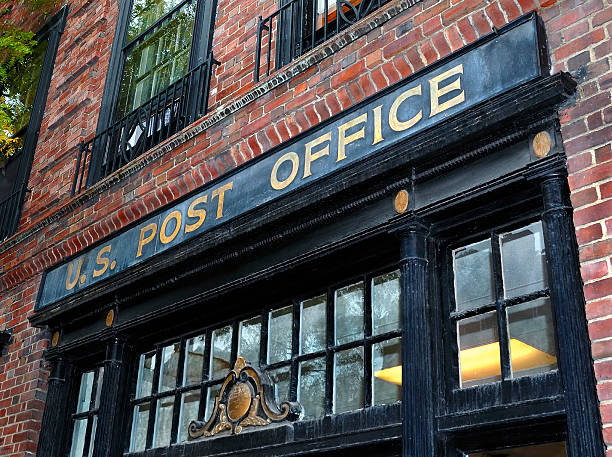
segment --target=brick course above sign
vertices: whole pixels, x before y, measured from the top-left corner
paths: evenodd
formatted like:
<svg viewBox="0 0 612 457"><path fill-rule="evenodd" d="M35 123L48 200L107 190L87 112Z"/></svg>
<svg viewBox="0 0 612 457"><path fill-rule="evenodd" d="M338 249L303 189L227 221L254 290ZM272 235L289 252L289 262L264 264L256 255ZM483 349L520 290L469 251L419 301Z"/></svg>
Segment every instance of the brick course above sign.
<svg viewBox="0 0 612 457"><path fill-rule="evenodd" d="M354 109L339 115L265 154L258 159L211 183L186 199L151 217L46 273L36 309L41 309L93 284L118 274L128 268L295 190L327 177L339 170L410 138L423 131L482 102L544 75L538 29L535 14L504 27L497 34L488 36L404 80L382 93L372 97Z"/></svg>

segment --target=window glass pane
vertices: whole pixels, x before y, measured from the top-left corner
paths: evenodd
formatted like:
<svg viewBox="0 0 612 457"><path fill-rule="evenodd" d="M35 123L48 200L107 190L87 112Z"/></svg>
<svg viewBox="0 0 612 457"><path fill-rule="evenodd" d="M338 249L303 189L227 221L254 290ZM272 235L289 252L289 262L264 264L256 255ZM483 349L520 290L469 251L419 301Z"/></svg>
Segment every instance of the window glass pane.
<svg viewBox="0 0 612 457"><path fill-rule="evenodd" d="M82 457L84 449L87 424L87 418L84 418L75 420L74 424L71 447L70 457Z"/></svg>
<svg viewBox="0 0 612 457"><path fill-rule="evenodd" d="M89 445L88 457L91 457L93 454L95 443L95 437L97 426L97 415L93 417L92 427Z"/></svg>
<svg viewBox="0 0 612 457"><path fill-rule="evenodd" d="M546 257L541 222L536 222L526 227L504 234L500 236L501 246L503 279L505 296L509 298L527 294L548 287Z"/></svg>
<svg viewBox="0 0 612 457"><path fill-rule="evenodd" d="M164 347L162 351L162 361L159 382L159 386L158 393L176 388L176 382L180 349L180 344L178 342L172 345Z"/></svg>
<svg viewBox="0 0 612 457"><path fill-rule="evenodd" d="M186 346L185 361L183 379L183 385L191 385L200 383L202 379L202 371L204 363L205 345L205 335L200 335L186 341Z"/></svg>
<svg viewBox="0 0 612 457"><path fill-rule="evenodd" d="M98 370L98 375L96 388L95 401L95 408L98 408L100 404L100 399L102 390L104 373L104 367L100 367Z"/></svg>
<svg viewBox="0 0 612 457"><path fill-rule="evenodd" d="M400 272L398 270L376 277L372 279L372 317L373 335L376 335L400 329Z"/></svg>
<svg viewBox="0 0 612 457"><path fill-rule="evenodd" d="M393 403L401 400L401 387L402 377L401 354L401 338L393 338L393 339L374 344L372 347L373 379L373 405Z"/></svg>
<svg viewBox="0 0 612 457"><path fill-rule="evenodd" d="M115 118L120 119L159 93L171 84L185 75L188 69L192 32L195 14L195 2L185 5L175 14L127 51L121 85L119 104Z"/></svg>
<svg viewBox="0 0 612 457"><path fill-rule="evenodd" d="M298 400L302 405L304 412L304 418L309 419L321 417L325 415L325 358L319 358L312 360L299 363Z"/></svg>
<svg viewBox="0 0 612 457"><path fill-rule="evenodd" d="M461 311L475 308L479 306L493 302L495 298L493 280L493 267L490 240L484 240L465 247L457 249L453 251L453 260L455 295L456 310Z"/></svg>
<svg viewBox="0 0 612 457"><path fill-rule="evenodd" d="M143 32L157 21L167 14L183 0L134 0L128 28L128 42L138 35Z"/></svg>
<svg viewBox="0 0 612 457"><path fill-rule="evenodd" d="M359 347L348 350L335 353L334 364L334 412L339 413L356 410L364 407L364 387L363 378L364 374L363 347Z"/></svg>
<svg viewBox="0 0 612 457"><path fill-rule="evenodd" d="M169 446L171 439L171 433L174 399L174 395L169 397L165 397L157 401L156 418L154 432L154 442L153 446L156 447Z"/></svg>
<svg viewBox="0 0 612 457"><path fill-rule="evenodd" d="M153 378L156 361L156 355L154 351L146 354L141 354L139 362L139 368L136 393L136 398L141 398L150 395L152 391Z"/></svg>
<svg viewBox="0 0 612 457"><path fill-rule="evenodd" d="M188 427L191 421L198 420L198 412L200 400L200 390L195 390L183 394L181 398L181 403L180 418L178 436L178 442L182 442L188 440L189 437L188 432Z"/></svg>
<svg viewBox="0 0 612 457"><path fill-rule="evenodd" d="M343 344L363 338L364 334L363 329L364 322L363 317L363 283L361 282L337 290L335 293L335 338L336 344Z"/></svg>
<svg viewBox="0 0 612 457"><path fill-rule="evenodd" d="M467 457L547 457L567 457L565 442L559 443L552 443L515 448L474 453L464 454Z"/></svg>
<svg viewBox="0 0 612 457"><path fill-rule="evenodd" d="M260 352L261 328L261 317L259 316L254 318L240 322L240 334L238 351L238 355L243 357L247 361L256 366L259 366Z"/></svg>
<svg viewBox="0 0 612 457"><path fill-rule="evenodd" d="M307 354L325 349L326 343L326 305L327 301L325 295L321 295L304 301L300 303L301 311L300 340L300 354Z"/></svg>
<svg viewBox="0 0 612 457"><path fill-rule="evenodd" d="M92 393L94 377L94 371L90 371L82 374L80 384L77 408L76 412L78 413L90 410L91 395Z"/></svg>
<svg viewBox="0 0 612 457"><path fill-rule="evenodd" d="M510 307L506 309L508 320L512 373L513 377L531 375L556 369L557 365L555 343L554 329L552 320L550 298L542 298L537 300Z"/></svg>
<svg viewBox="0 0 612 457"><path fill-rule="evenodd" d="M219 392L221 385L218 384L213 386L208 387L207 396L207 400L205 416L205 420L208 421L210 417L214 410L215 403L215 399Z"/></svg>
<svg viewBox="0 0 612 457"><path fill-rule="evenodd" d="M147 431L150 408L150 403L146 401L146 403L134 406L134 409L130 445L130 451L140 451L144 450L146 445Z"/></svg>
<svg viewBox="0 0 612 457"><path fill-rule="evenodd" d="M500 352L496 312L494 311L458 321L458 332L460 355L460 370L461 386L466 387L501 380Z"/></svg>
<svg viewBox="0 0 612 457"><path fill-rule="evenodd" d="M269 316L268 363L271 364L291 358L292 352L292 322L293 318L292 305L278 310L272 311Z"/></svg>
<svg viewBox="0 0 612 457"><path fill-rule="evenodd" d="M222 328L214 330L212 336L211 367L211 379L218 379L226 376L230 369L230 364L232 341L232 326L227 326Z"/></svg>
<svg viewBox="0 0 612 457"><path fill-rule="evenodd" d="M277 404L284 402L289 400L290 376L291 378L290 366L286 366L273 370L266 371L268 375L274 386L275 397Z"/></svg>

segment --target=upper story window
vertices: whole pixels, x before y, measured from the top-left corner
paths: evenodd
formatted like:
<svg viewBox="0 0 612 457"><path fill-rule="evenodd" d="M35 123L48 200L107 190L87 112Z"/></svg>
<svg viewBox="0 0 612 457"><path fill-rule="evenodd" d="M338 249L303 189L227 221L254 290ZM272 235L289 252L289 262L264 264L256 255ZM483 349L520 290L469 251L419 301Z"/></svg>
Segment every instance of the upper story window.
<svg viewBox="0 0 612 457"><path fill-rule="evenodd" d="M72 436L69 457L89 457L93 455L98 416L98 412L100 404L102 382L104 371L103 367L82 373L80 379L77 401L72 418Z"/></svg>
<svg viewBox="0 0 612 457"><path fill-rule="evenodd" d="M122 0L119 17L127 18L125 23L118 25L98 123L97 135L81 145L77 161L72 192L77 193L111 173L204 115L207 108L210 77L215 60L212 55L212 38L217 0Z"/></svg>
<svg viewBox="0 0 612 457"><path fill-rule="evenodd" d="M17 229L26 192L37 141L56 55L67 12L66 6L46 23L35 36L36 44L32 52L24 62L15 66L9 71L6 82L0 89L0 98L5 106L7 116L0 121L0 241L13 234Z"/></svg>
<svg viewBox="0 0 612 457"><path fill-rule="evenodd" d="M258 31L258 42L256 58L255 83L259 80L261 73L269 74L309 51L388 2L390 0L280 0L279 10L259 22Z"/></svg>
<svg viewBox="0 0 612 457"><path fill-rule="evenodd" d="M454 294L455 309L450 318L455 322L458 341L459 357L458 361L460 386L466 387L550 371L557 368L555 336L548 287L547 266L541 221L507 232L493 232L489 238L453 250Z"/></svg>
<svg viewBox="0 0 612 457"><path fill-rule="evenodd" d="M328 414L348 412L373 405L393 403L401 400L401 375L401 331L399 270L366 275L305 297L297 297L288 303L246 318L211 328L195 336L188 336L140 355L131 406L132 416L129 451L134 452L188 440L187 427L192 420L208 420L214 408L214 402L228 373L239 355L264 370L274 384L277 402L300 401L305 419L315 419Z"/></svg>

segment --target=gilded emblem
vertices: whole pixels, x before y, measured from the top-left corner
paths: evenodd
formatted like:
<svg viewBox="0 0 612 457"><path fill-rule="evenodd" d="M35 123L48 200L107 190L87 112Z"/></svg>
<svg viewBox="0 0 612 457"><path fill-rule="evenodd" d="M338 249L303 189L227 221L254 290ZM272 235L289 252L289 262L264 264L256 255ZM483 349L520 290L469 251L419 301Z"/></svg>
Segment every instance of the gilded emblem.
<svg viewBox="0 0 612 457"><path fill-rule="evenodd" d="M231 435L240 433L244 427L264 426L274 422L297 419L301 412L301 406L297 403L283 402L279 407L274 400L273 385L267 375L248 364L242 357L238 357L233 369L228 374L215 400L214 409L208 422L198 421L192 421L189 425L189 436L193 438L213 436L227 430Z"/></svg>

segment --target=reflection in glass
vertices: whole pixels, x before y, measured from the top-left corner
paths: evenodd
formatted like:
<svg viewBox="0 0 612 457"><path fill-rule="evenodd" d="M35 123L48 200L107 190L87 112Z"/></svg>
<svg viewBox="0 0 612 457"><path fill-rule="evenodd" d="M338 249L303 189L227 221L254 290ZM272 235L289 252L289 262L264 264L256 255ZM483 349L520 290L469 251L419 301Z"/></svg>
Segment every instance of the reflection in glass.
<svg viewBox="0 0 612 457"><path fill-rule="evenodd" d="M95 399L94 408L98 408L100 404L100 400L102 389L104 373L104 367L100 367L98 370L98 375L96 387Z"/></svg>
<svg viewBox="0 0 612 457"><path fill-rule="evenodd" d="M401 338L396 338L378 343L372 345L373 383L373 399L372 403L376 405L393 403L401 400Z"/></svg>
<svg viewBox="0 0 612 457"><path fill-rule="evenodd" d="M326 343L326 295L322 295L304 301L300 303L301 312L300 341L300 354L307 354L325 349Z"/></svg>
<svg viewBox="0 0 612 457"><path fill-rule="evenodd" d="M400 272L398 270L376 277L372 279L372 317L373 335L377 335L396 330L400 328L401 309L400 304Z"/></svg>
<svg viewBox="0 0 612 457"><path fill-rule="evenodd" d="M144 31L162 17L167 14L181 2L181 0L134 0L128 27L128 42Z"/></svg>
<svg viewBox="0 0 612 457"><path fill-rule="evenodd" d="M502 260L502 265L504 289L506 298L515 297L544 289L548 286L546 257L541 222L536 222L526 227L504 234L500 236Z"/></svg>
<svg viewBox="0 0 612 457"><path fill-rule="evenodd" d="M186 343L184 368L183 379L183 385L192 385L200 383L202 378L202 371L204 362L205 346L205 335L200 335L189 339Z"/></svg>
<svg viewBox="0 0 612 457"><path fill-rule="evenodd" d="M363 328L364 324L363 313L363 301L364 294L363 281L337 290L335 293L335 341L337 345L346 343L360 339L364 336Z"/></svg>
<svg viewBox="0 0 612 457"><path fill-rule="evenodd" d="M88 457L91 457L93 454L95 442L95 437L97 426L97 415L93 417L93 419L91 433L90 438L88 454Z"/></svg>
<svg viewBox="0 0 612 457"><path fill-rule="evenodd" d="M493 264L492 260L490 240L485 240L457 249L453 251L453 259L455 294L456 310L461 311L471 309L493 302L495 297L494 293L493 278Z"/></svg>
<svg viewBox="0 0 612 457"><path fill-rule="evenodd" d="M85 442L85 438L87 425L87 418L84 418L75 420L74 424L71 447L70 457L81 457L83 454Z"/></svg>
<svg viewBox="0 0 612 457"><path fill-rule="evenodd" d="M561 442L559 443L551 443L515 448L508 448L475 453L463 454L466 457L567 457L565 442Z"/></svg>
<svg viewBox="0 0 612 457"><path fill-rule="evenodd" d="M334 413L340 413L363 408L364 404L364 390L363 375L364 377L363 347L359 347L339 352L335 354L334 363Z"/></svg>
<svg viewBox="0 0 612 457"><path fill-rule="evenodd" d="M325 415L325 358L319 358L312 360L299 363L298 384L298 400L302 406L304 411L304 418L311 419L321 417Z"/></svg>
<svg viewBox="0 0 612 457"><path fill-rule="evenodd" d="M141 398L150 395L152 391L153 377L156 361L156 355L154 351L146 354L141 354L139 361L139 367L136 394L136 398Z"/></svg>
<svg viewBox="0 0 612 457"><path fill-rule="evenodd" d="M230 365L232 342L232 326L227 326L213 331L212 335L211 368L211 379L218 379L226 376L230 369Z"/></svg>
<svg viewBox="0 0 612 457"><path fill-rule="evenodd" d="M80 384L77 408L76 412L78 413L88 411L90 410L91 394L92 394L94 375L94 371L90 371L82 374Z"/></svg>
<svg viewBox="0 0 612 457"><path fill-rule="evenodd" d="M147 431L150 408L150 403L148 402L135 406L134 408L130 446L130 452L144 450L146 445Z"/></svg>
<svg viewBox="0 0 612 457"><path fill-rule="evenodd" d="M291 358L292 352L292 321L293 319L292 306L288 306L271 312L270 311L269 320L268 347L268 363L271 364Z"/></svg>
<svg viewBox="0 0 612 457"><path fill-rule="evenodd" d="M165 20L127 51L121 85L119 103L115 118L120 119L159 93L171 84L177 81L187 73L195 13L196 2L188 2L170 17Z"/></svg>
<svg viewBox="0 0 612 457"><path fill-rule="evenodd" d="M157 401L156 418L155 422L153 446L156 447L169 446L171 439L171 432L174 400L174 396L169 397L165 397Z"/></svg>
<svg viewBox="0 0 612 457"><path fill-rule="evenodd" d="M289 400L290 376L291 378L290 366L286 366L276 369L267 371L267 373L274 386L275 401L279 404Z"/></svg>
<svg viewBox="0 0 612 457"><path fill-rule="evenodd" d="M461 386L466 387L501 380L501 371L499 342L496 312L495 311L457 321L460 355L460 372Z"/></svg>
<svg viewBox="0 0 612 457"><path fill-rule="evenodd" d="M177 343L164 347L162 351L161 362L161 368L159 378L159 387L158 392L162 392L176 388L177 369L180 351L180 343Z"/></svg>
<svg viewBox="0 0 612 457"><path fill-rule="evenodd" d="M258 316L251 319L240 322L239 331L238 355L244 358L248 362L252 363L253 365L258 366L260 357L260 346L261 324L261 317Z"/></svg>
<svg viewBox="0 0 612 457"><path fill-rule="evenodd" d="M209 387L207 391L207 399L205 416L205 420L208 421L213 413L215 405L215 398L219 393L221 385L217 384Z"/></svg>
<svg viewBox="0 0 612 457"><path fill-rule="evenodd" d="M190 422L198 419L198 412L200 400L200 389L195 391L192 391L182 394L181 398L180 417L178 438L178 442L182 442L188 440L188 427Z"/></svg>
<svg viewBox="0 0 612 457"><path fill-rule="evenodd" d="M537 300L509 307L507 311L510 343L510 352L513 377L531 375L556 369L557 366L554 331L552 319L550 298L542 298Z"/></svg>

